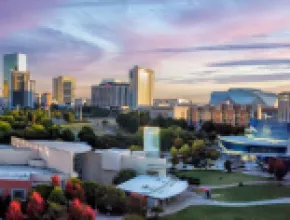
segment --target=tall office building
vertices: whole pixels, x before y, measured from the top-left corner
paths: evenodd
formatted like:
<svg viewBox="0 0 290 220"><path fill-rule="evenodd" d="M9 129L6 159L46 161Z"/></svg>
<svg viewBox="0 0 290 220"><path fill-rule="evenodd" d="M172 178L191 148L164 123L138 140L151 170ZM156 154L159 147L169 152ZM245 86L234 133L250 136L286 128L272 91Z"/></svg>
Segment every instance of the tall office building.
<svg viewBox="0 0 290 220"><path fill-rule="evenodd" d="M74 103L75 98L76 81L73 77L65 76L60 76L56 78L53 78L53 99L59 104L66 104L70 105Z"/></svg>
<svg viewBox="0 0 290 220"><path fill-rule="evenodd" d="M52 94L48 92L44 92L46 93L42 93L41 96L41 106L42 106L46 108L50 107L52 103Z"/></svg>
<svg viewBox="0 0 290 220"><path fill-rule="evenodd" d="M279 94L278 95L278 120L281 121L290 122L290 92L283 92Z"/></svg>
<svg viewBox="0 0 290 220"><path fill-rule="evenodd" d="M8 98L10 91L9 84L10 86L11 82L9 82L11 78L11 71L14 70L22 72L26 72L27 70L27 59L26 54L16 53L14 54L8 54L4 55L3 70L4 75L3 76L3 96L6 98Z"/></svg>
<svg viewBox="0 0 290 220"><path fill-rule="evenodd" d="M105 79L98 85L96 85L92 86L91 91L91 102L92 106L105 107L103 108L114 107L120 107L129 106L129 83L122 82L114 79Z"/></svg>
<svg viewBox="0 0 290 220"><path fill-rule="evenodd" d="M25 72L13 70L12 72L11 70L11 77L9 86L10 90L9 95L9 108L25 107L29 107L34 108L31 104L31 96L30 91L31 87L30 72L26 71Z"/></svg>
<svg viewBox="0 0 290 220"><path fill-rule="evenodd" d="M29 89L29 105L32 109L33 107L34 109L35 103L34 100L35 102L36 85L36 81L34 80L30 80Z"/></svg>
<svg viewBox="0 0 290 220"><path fill-rule="evenodd" d="M134 66L130 71L129 73L130 83L130 107L133 109L138 109L138 107L147 106L151 106L153 105L154 85L154 71L150 69L145 69L138 66Z"/></svg>

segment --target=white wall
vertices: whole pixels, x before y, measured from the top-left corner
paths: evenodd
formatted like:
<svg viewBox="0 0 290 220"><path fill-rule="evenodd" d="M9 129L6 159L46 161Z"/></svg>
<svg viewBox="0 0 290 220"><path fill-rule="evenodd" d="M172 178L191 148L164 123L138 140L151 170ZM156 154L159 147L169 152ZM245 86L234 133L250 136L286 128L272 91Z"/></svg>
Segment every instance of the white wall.
<svg viewBox="0 0 290 220"><path fill-rule="evenodd" d="M5 149L0 149L0 164L6 165L4 164L15 165L24 165L28 164L28 161L32 159L34 159L38 157L38 153L34 151L23 149L24 150L19 149L7 148L8 149L4 148Z"/></svg>
<svg viewBox="0 0 290 220"><path fill-rule="evenodd" d="M20 149L23 148L27 148L37 153L39 157L39 158L45 160L48 168L55 169L65 174L70 176L74 176L73 163L74 163L73 158L73 153L56 149L47 147L39 144L27 141L23 139L15 138L13 137L11 140L11 145L16 147Z"/></svg>

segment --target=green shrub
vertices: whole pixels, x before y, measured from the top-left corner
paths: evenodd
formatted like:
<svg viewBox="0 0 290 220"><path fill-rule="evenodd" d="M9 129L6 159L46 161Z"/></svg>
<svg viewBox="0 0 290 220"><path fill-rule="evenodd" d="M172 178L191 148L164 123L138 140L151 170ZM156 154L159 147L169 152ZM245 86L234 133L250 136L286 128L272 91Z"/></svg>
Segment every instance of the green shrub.
<svg viewBox="0 0 290 220"><path fill-rule="evenodd" d="M135 170L129 169L122 169L124 170L120 170L118 174L114 177L113 182L114 185L118 185L127 181L137 176L137 174Z"/></svg>
<svg viewBox="0 0 290 220"><path fill-rule="evenodd" d="M66 198L61 188L59 187L54 187L54 188L50 194L48 198L48 201L51 202L62 205L65 205L67 202Z"/></svg>
<svg viewBox="0 0 290 220"><path fill-rule="evenodd" d="M48 200L48 198L53 190L53 187L49 185L45 184L40 184L36 186L34 190L35 191L39 193L45 200Z"/></svg>

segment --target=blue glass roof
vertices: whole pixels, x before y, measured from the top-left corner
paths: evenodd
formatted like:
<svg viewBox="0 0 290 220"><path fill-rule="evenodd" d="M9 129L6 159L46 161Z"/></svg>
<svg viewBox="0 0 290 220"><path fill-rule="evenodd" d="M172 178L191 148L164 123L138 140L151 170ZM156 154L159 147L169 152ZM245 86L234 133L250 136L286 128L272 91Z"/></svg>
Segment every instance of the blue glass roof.
<svg viewBox="0 0 290 220"><path fill-rule="evenodd" d="M232 88L227 91L219 92L221 91L216 92L212 92L211 95L210 104L214 105L219 104L223 102L228 101L232 102L233 104L250 105L255 104L253 103L269 106L274 106L276 102L277 98L277 95L273 93L266 93L260 90L255 89L241 88Z"/></svg>

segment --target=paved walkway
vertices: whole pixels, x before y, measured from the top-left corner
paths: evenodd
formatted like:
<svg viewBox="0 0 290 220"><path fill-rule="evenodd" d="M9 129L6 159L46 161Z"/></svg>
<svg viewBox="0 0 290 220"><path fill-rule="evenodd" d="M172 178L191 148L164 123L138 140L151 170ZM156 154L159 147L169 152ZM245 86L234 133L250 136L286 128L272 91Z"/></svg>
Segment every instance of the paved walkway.
<svg viewBox="0 0 290 220"><path fill-rule="evenodd" d="M236 187L240 184L237 183L232 184L216 185L204 185L200 187L204 187L210 189L222 189L227 188ZM264 181L253 181L243 182L243 185L254 185L271 184L277 184L277 181L273 180L266 180ZM281 184L285 184L284 182Z"/></svg>

